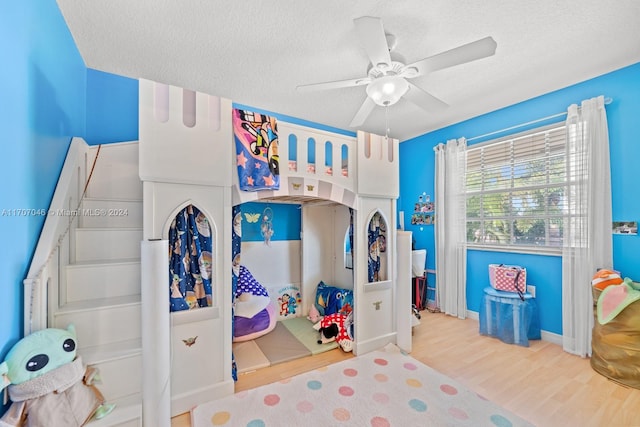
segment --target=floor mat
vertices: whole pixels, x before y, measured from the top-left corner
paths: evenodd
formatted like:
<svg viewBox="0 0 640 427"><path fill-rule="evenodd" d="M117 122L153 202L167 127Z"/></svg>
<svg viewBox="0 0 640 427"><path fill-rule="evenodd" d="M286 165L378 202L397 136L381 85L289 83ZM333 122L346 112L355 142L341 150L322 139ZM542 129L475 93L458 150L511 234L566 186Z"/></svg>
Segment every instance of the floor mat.
<svg viewBox="0 0 640 427"><path fill-rule="evenodd" d="M403 353L398 347L390 344L383 349L375 351L270 384L244 391L196 406L191 413L191 426L196 427L275 426L290 425L310 427L345 426L490 426L534 427L529 422L484 398L472 390Z"/></svg>
<svg viewBox="0 0 640 427"><path fill-rule="evenodd" d="M270 362L254 341L250 340L251 341L239 342L233 343L233 352L237 367L238 373L243 373L270 366Z"/></svg>
<svg viewBox="0 0 640 427"><path fill-rule="evenodd" d="M281 322L277 322L276 327L270 332L254 340L256 344L272 365L284 362L311 355L311 351L297 339Z"/></svg>
<svg viewBox="0 0 640 427"><path fill-rule="evenodd" d="M318 344L317 341L319 337L319 332L313 329L313 323L304 317L299 317L282 320L281 323L314 355L339 347L336 341L324 344Z"/></svg>

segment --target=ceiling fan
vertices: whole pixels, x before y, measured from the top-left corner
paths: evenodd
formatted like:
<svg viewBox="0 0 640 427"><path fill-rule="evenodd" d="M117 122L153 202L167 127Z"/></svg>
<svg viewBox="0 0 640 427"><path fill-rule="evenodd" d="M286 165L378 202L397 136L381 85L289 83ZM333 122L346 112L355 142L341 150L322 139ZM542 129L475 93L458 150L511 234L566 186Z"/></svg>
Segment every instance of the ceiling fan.
<svg viewBox="0 0 640 427"><path fill-rule="evenodd" d="M362 125L377 105L386 107L395 104L403 97L424 110L431 111L447 107L446 103L413 84L407 80L434 71L494 55L497 45L492 37L487 37L420 60L412 63L406 64L403 58L393 51L396 43L395 37L385 32L380 18L366 16L354 19L356 30L370 61L366 76L345 80L296 86L298 91L310 91L341 88L366 85L367 97L349 125L355 127Z"/></svg>

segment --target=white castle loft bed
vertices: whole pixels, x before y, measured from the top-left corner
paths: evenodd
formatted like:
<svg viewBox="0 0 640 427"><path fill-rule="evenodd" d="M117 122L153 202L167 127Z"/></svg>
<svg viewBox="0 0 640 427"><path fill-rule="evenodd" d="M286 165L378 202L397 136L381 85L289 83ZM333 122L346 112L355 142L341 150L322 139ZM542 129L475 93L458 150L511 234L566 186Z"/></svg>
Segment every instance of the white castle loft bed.
<svg viewBox="0 0 640 427"><path fill-rule="evenodd" d="M302 237L300 241L301 258L299 276L303 314L307 315L317 285L321 280L354 291L354 354L362 354L393 342L410 351L410 237L396 230L396 201L399 191L398 141L362 132L352 137L278 121L280 186L278 190L242 191L239 187L230 100L149 81L140 80L139 171L143 186L142 298L143 374L143 418L168 417L168 413L158 413L158 408L171 408L171 416L187 411L196 404L233 393L232 358L232 207L248 201L265 201L298 203L302 205ZM170 224L179 212L188 205L196 206L208 219L212 235L212 306L169 313L166 305L167 287L158 285L167 283L167 241ZM367 273L367 227L375 214L379 214L387 226L387 250L384 254L384 267L377 281L369 281ZM290 283L293 279L284 258L273 254L266 246L258 250L265 261L252 264L252 273L268 283ZM350 220L348 208L354 208L353 270L346 270L343 262L344 238ZM171 371L170 386L160 380L159 373ZM198 337L196 345L185 345L192 337Z"/></svg>

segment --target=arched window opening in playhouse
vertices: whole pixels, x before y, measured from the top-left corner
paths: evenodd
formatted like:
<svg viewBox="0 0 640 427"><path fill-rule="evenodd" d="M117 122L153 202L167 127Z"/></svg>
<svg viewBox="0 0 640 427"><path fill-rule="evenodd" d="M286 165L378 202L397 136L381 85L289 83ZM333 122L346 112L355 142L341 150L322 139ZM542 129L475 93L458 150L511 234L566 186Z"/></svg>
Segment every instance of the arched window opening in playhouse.
<svg viewBox="0 0 640 427"><path fill-rule="evenodd" d="M181 311L212 306L213 271L213 243L214 237L210 223L206 215L193 205L188 205L178 213L170 225L168 234L169 246L169 277L170 311Z"/></svg>
<svg viewBox="0 0 640 427"><path fill-rule="evenodd" d="M371 218L368 225L368 252L367 256L368 274L368 283L383 281L388 280L388 275L387 271L388 267L386 252L387 252L387 224L380 212L376 211Z"/></svg>
<svg viewBox="0 0 640 427"><path fill-rule="evenodd" d="M307 141L307 172L315 174L316 172L316 168L315 164L316 158L316 144L314 138L310 137Z"/></svg>
<svg viewBox="0 0 640 427"><path fill-rule="evenodd" d="M326 141L325 144L325 170L326 174L330 176L333 175L333 145L331 141Z"/></svg>
<svg viewBox="0 0 640 427"><path fill-rule="evenodd" d="M289 135L288 142L288 167L289 171L293 171L294 172L298 170L297 167L297 136L293 133Z"/></svg>
<svg viewBox="0 0 640 427"><path fill-rule="evenodd" d="M345 178L349 176L348 161L349 160L348 147L346 144L343 144L341 148L341 154L342 166L341 164L342 170L342 174Z"/></svg>

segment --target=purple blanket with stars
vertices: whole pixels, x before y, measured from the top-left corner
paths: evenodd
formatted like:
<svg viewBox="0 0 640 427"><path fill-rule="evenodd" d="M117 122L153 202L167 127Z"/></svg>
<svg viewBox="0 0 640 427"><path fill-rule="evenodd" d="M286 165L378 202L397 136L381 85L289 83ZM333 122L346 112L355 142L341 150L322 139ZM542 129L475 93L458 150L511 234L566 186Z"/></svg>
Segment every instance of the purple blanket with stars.
<svg viewBox="0 0 640 427"><path fill-rule="evenodd" d="M271 190L278 190L280 181L279 170L278 139L277 123L275 118L261 114L238 109L233 109L233 120L234 138L236 146L236 155L239 184L240 189L244 191Z"/></svg>

